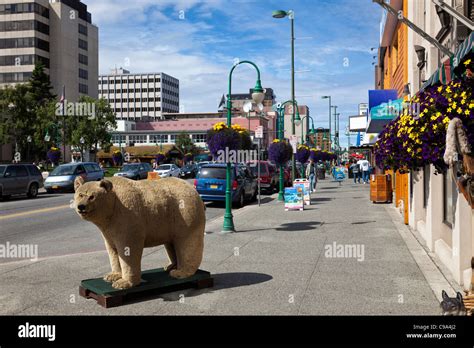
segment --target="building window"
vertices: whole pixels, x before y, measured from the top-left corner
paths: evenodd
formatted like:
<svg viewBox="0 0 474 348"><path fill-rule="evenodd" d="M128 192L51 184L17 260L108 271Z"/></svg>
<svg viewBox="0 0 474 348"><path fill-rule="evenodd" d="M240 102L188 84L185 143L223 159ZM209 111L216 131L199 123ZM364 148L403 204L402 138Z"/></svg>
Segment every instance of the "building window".
<svg viewBox="0 0 474 348"><path fill-rule="evenodd" d="M88 86L84 84L79 84L79 93L84 94L88 94Z"/></svg>
<svg viewBox="0 0 474 348"><path fill-rule="evenodd" d="M79 23L78 26L78 32L83 35L87 36L88 35L88 31L87 26L84 25Z"/></svg>
<svg viewBox="0 0 474 348"><path fill-rule="evenodd" d="M79 63L86 65L88 65L88 56L84 55L79 53ZM106 81L100 81L100 84L104 83L105 85Z"/></svg>
<svg viewBox="0 0 474 348"><path fill-rule="evenodd" d="M177 135L170 135L170 142L171 144L175 144L176 143Z"/></svg>
<svg viewBox="0 0 474 348"><path fill-rule="evenodd" d="M31 72L22 72L20 73L0 73L0 83L10 83L25 82L29 80L31 78L32 74Z"/></svg>
<svg viewBox="0 0 474 348"><path fill-rule="evenodd" d="M36 13L46 18L49 18L49 9L40 5L36 3L31 2L30 3L26 3L4 4L0 4L0 15L7 14L32 13Z"/></svg>
<svg viewBox="0 0 474 348"><path fill-rule="evenodd" d="M8 39L0 39L0 49L19 48L28 48L35 47L41 49L45 51L49 51L49 42L36 38L10 38Z"/></svg>
<svg viewBox="0 0 474 348"><path fill-rule="evenodd" d="M456 185L453 180L450 172L446 172L448 173L443 174L443 217L444 223L452 228L454 224L455 220L455 210L457 199L458 193Z"/></svg>
<svg viewBox="0 0 474 348"><path fill-rule="evenodd" d="M88 71L83 69L80 69L79 67L79 78L87 80L88 78Z"/></svg>
<svg viewBox="0 0 474 348"><path fill-rule="evenodd" d="M192 134L192 139L194 143L200 143L198 144L206 143L206 134Z"/></svg>
<svg viewBox="0 0 474 348"><path fill-rule="evenodd" d="M87 51L88 49L88 42L84 40L80 39L78 41L79 48L80 48Z"/></svg>
<svg viewBox="0 0 474 348"><path fill-rule="evenodd" d="M50 59L35 55L16 55L14 56L0 56L0 66L16 66L29 65L33 65L37 62L41 61L46 66L44 67L49 68L50 64L49 60Z"/></svg>

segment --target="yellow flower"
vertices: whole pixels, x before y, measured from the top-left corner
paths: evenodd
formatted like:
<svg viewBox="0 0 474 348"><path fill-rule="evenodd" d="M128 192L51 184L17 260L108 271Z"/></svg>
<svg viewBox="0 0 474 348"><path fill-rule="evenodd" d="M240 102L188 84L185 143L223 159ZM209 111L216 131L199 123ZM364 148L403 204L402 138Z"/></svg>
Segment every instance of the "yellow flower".
<svg viewBox="0 0 474 348"><path fill-rule="evenodd" d="M412 150L413 149L409 148L408 147L407 152L411 153L409 152L412 152Z"/></svg>
<svg viewBox="0 0 474 348"><path fill-rule="evenodd" d="M465 115L469 116L470 115L470 111L468 110L466 110L465 113Z"/></svg>
<svg viewBox="0 0 474 348"><path fill-rule="evenodd" d="M469 60L467 60L463 63L466 67L467 66L471 63L471 59L467 59Z"/></svg>
<svg viewBox="0 0 474 348"><path fill-rule="evenodd" d="M459 114L462 114L462 109L459 107L457 110L458 115Z"/></svg>
<svg viewBox="0 0 474 348"><path fill-rule="evenodd" d="M440 86L437 91L440 92L442 91L443 88L444 87Z"/></svg>
<svg viewBox="0 0 474 348"><path fill-rule="evenodd" d="M435 125L433 126L433 130L437 130L437 127L439 126Z"/></svg>
<svg viewBox="0 0 474 348"><path fill-rule="evenodd" d="M448 124L450 121L449 117L445 117L443 120L444 125L445 124Z"/></svg>

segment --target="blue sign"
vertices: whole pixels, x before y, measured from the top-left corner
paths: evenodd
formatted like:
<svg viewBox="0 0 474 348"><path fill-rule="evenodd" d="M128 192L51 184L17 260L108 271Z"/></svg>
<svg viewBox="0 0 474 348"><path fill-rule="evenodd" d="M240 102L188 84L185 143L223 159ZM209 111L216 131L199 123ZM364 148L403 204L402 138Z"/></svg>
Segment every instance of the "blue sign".
<svg viewBox="0 0 474 348"><path fill-rule="evenodd" d="M369 90L369 110L384 103L388 103L390 100L394 101L398 99L398 94L397 90L391 90L393 89L389 90Z"/></svg>

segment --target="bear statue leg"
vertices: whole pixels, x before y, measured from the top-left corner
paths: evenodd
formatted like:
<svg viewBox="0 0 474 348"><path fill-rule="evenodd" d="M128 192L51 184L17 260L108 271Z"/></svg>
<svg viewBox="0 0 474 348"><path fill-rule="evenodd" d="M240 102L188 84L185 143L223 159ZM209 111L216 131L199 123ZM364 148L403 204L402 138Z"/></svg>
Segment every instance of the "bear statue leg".
<svg viewBox="0 0 474 348"><path fill-rule="evenodd" d="M200 233L194 233L187 237L175 240L174 244L177 256L177 262L178 264L177 269L175 269L170 272L170 276L178 279L187 278L195 274L201 264L203 251L203 244L204 232Z"/></svg>
<svg viewBox="0 0 474 348"><path fill-rule="evenodd" d="M139 285L141 281L141 261L143 250L143 243L136 242L135 240L132 246L125 245L118 247L118 251L120 264L122 272L122 278L113 282L112 287L119 289L127 289Z"/></svg>
<svg viewBox="0 0 474 348"><path fill-rule="evenodd" d="M110 261L112 272L107 274L103 279L108 282L113 282L118 280L122 278L122 274L120 265L119 258L116 248L111 245L109 241L106 240L108 239L104 239L105 241L106 249L107 249Z"/></svg>
<svg viewBox="0 0 474 348"><path fill-rule="evenodd" d="M165 244L165 246L170 263L165 267L164 268L165 271L168 272L177 267L177 258L175 249L173 245L174 244L169 243L167 244Z"/></svg>

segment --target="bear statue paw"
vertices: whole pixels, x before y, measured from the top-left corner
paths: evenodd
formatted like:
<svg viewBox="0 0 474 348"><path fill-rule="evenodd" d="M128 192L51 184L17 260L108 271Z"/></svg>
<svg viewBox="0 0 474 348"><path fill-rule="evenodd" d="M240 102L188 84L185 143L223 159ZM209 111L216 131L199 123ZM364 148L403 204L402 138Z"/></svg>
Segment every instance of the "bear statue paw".
<svg viewBox="0 0 474 348"><path fill-rule="evenodd" d="M134 286L133 283L124 279L120 279L118 280L113 282L112 287L116 289L128 289L133 287Z"/></svg>
<svg viewBox="0 0 474 348"><path fill-rule="evenodd" d="M172 263L164 267L164 271L166 272L170 272L171 270L176 269L177 265L178 264Z"/></svg>
<svg viewBox="0 0 474 348"><path fill-rule="evenodd" d="M103 279L107 282L113 283L114 282L122 278L122 274L117 272L112 272L106 275L105 275Z"/></svg>
<svg viewBox="0 0 474 348"><path fill-rule="evenodd" d="M181 279L187 278L192 276L195 273L188 272L181 270L180 270L175 269L170 271L170 276L174 278Z"/></svg>

